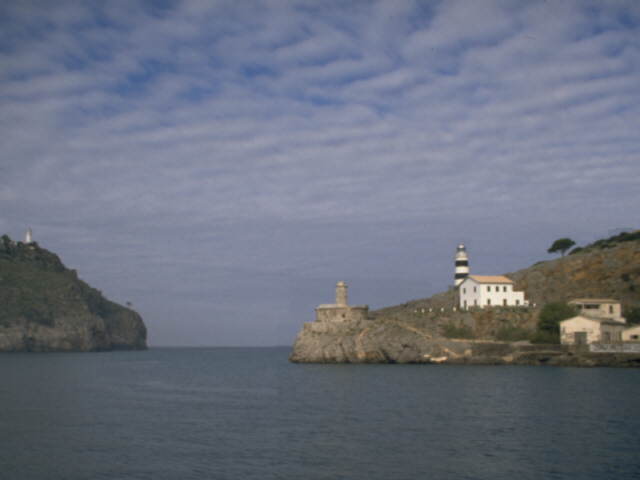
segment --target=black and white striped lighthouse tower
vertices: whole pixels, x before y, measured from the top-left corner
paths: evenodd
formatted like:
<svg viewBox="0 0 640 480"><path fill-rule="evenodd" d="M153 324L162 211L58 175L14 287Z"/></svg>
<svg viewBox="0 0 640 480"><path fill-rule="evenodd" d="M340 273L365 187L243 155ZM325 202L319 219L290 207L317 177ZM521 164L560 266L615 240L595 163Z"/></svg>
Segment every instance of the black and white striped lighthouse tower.
<svg viewBox="0 0 640 480"><path fill-rule="evenodd" d="M459 286L469 274L468 258L465 247L462 242L458 245L455 257L455 287Z"/></svg>

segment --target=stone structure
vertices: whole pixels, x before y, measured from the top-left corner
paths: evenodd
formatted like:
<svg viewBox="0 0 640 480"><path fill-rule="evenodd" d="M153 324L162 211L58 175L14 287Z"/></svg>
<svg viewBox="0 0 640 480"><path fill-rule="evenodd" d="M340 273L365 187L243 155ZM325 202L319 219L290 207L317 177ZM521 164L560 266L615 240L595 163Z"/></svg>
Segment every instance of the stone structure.
<svg viewBox="0 0 640 480"><path fill-rule="evenodd" d="M28 228L26 233L25 242L25 243L29 244L32 243L32 232L31 228Z"/></svg>
<svg viewBox="0 0 640 480"><path fill-rule="evenodd" d="M625 323L605 318L591 317L579 315L570 319L566 320L560 322L561 342L564 345L584 345L603 342L605 343L622 341L622 333L627 327Z"/></svg>
<svg viewBox="0 0 640 480"><path fill-rule="evenodd" d="M528 304L524 299L524 292L518 291L514 291L514 282L505 276L490 276L468 275L459 286L459 304L460 308L465 309L472 307L511 306L524 306Z"/></svg>
<svg viewBox="0 0 640 480"><path fill-rule="evenodd" d="M342 280L336 284L336 300L335 304L324 304L316 308L316 322L334 322L355 321L366 320L368 312L368 305L358 306L348 306L347 291L347 285Z"/></svg>
<svg viewBox="0 0 640 480"><path fill-rule="evenodd" d="M640 324L632 327L628 328L622 332L622 342L640 342Z"/></svg>
<svg viewBox="0 0 640 480"><path fill-rule="evenodd" d="M621 307L620 302L610 299L578 299L567 302L578 310L580 314L590 317L607 318L621 322L627 321L621 316Z"/></svg>
<svg viewBox="0 0 640 480"><path fill-rule="evenodd" d="M469 270L468 257L465 247L462 242L458 245L455 257L455 274L454 278L456 288L460 285L469 274Z"/></svg>
<svg viewBox="0 0 640 480"><path fill-rule="evenodd" d="M583 345L596 343L619 342L623 340L623 333L627 328L626 319L621 316L621 306L619 302L609 299L576 299L567 303L578 309L579 315L560 322L561 343L567 345Z"/></svg>

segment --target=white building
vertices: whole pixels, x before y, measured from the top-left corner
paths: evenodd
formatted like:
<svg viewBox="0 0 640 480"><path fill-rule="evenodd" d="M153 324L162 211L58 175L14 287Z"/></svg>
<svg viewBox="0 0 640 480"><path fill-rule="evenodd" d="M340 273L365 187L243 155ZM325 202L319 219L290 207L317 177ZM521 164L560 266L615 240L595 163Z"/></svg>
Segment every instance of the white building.
<svg viewBox="0 0 640 480"><path fill-rule="evenodd" d="M567 303L577 309L580 314L588 317L607 318L622 322L626 321L621 315L621 304L615 300L609 299L575 299Z"/></svg>
<svg viewBox="0 0 640 480"><path fill-rule="evenodd" d="M567 345L583 345L601 342L620 342L622 339L622 334L626 327L625 323L601 317L591 317L579 315L570 319L564 320L560 322L560 329L561 343Z"/></svg>
<svg viewBox="0 0 640 480"><path fill-rule="evenodd" d="M625 329L622 333L622 342L640 342L640 325L638 325Z"/></svg>
<svg viewBox="0 0 640 480"><path fill-rule="evenodd" d="M619 302L609 299L576 299L567 303L573 306L579 311L579 315L560 322L560 329L561 343L568 345L583 345L595 343L623 341L627 330L626 320L621 315L621 306ZM629 332L628 337L634 334Z"/></svg>
<svg viewBox="0 0 640 480"><path fill-rule="evenodd" d="M459 286L460 308L464 309L472 307L503 306L521 306L528 305L524 298L524 292L516 291L513 290L514 282L505 276L490 276L468 275Z"/></svg>

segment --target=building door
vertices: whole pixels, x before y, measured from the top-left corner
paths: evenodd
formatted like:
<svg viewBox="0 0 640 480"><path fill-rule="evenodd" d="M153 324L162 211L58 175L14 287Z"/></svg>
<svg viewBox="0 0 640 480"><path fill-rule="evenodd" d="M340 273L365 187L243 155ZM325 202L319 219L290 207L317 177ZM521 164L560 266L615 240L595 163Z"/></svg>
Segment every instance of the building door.
<svg viewBox="0 0 640 480"><path fill-rule="evenodd" d="M587 343L587 332L575 332L574 334L575 344L580 345L586 345Z"/></svg>

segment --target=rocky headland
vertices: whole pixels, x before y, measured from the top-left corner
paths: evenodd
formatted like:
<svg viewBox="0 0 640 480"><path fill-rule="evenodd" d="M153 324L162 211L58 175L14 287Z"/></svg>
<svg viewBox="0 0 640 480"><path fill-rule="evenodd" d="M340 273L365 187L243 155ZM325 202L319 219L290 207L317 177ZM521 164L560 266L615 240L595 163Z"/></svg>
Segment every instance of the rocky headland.
<svg viewBox="0 0 640 480"><path fill-rule="evenodd" d="M461 310L457 308L458 292L453 289L427 298L409 301L403 304L369 312L367 319L356 322L306 322L294 343L290 361L300 363L408 363L565 365L580 366L640 366L640 354L590 353L587 346L535 345L527 341L496 341L502 331L510 331L534 334L541 307L550 302L592 297L618 299L622 304L624 313L640 308L640 233L634 232L598 242L557 259L541 262L525 269L504 275L515 281L515 290L523 291L530 305L526 307L498 307ZM470 338L464 339L447 338L451 329L468 333Z"/></svg>
<svg viewBox="0 0 640 480"><path fill-rule="evenodd" d="M0 240L0 352L101 351L132 349L146 349L146 328L140 315L132 310L108 300L98 291L79 279L75 270L67 269L56 255L39 247L37 243L14 242L5 234Z"/></svg>

